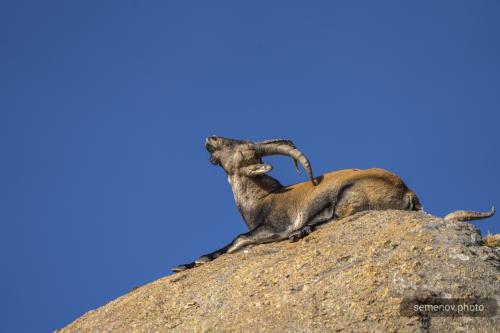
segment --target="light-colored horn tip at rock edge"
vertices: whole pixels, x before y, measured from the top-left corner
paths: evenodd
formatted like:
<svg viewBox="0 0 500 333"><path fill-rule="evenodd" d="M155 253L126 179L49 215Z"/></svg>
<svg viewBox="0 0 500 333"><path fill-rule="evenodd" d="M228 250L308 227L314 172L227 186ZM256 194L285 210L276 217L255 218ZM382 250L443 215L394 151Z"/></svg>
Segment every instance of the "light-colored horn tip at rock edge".
<svg viewBox="0 0 500 333"><path fill-rule="evenodd" d="M399 308L404 298L422 295L445 298L489 298L498 303L500 296L500 249L497 243L482 238L478 230L470 223L439 218L420 212L388 210L363 212L325 225L296 243L282 242L257 245L245 251L223 256L196 268L165 277L136 289L121 297L99 308L88 312L58 332L337 332L496 332L500 324L500 316L474 317L403 316Z"/></svg>

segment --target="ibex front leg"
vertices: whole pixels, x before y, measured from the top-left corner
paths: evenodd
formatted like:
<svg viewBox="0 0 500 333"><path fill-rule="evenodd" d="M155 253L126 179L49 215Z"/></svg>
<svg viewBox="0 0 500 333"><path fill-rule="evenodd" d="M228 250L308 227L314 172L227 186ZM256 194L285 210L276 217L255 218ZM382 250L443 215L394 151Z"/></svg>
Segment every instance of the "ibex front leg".
<svg viewBox="0 0 500 333"><path fill-rule="evenodd" d="M177 272L198 266L213 260L223 254L236 252L249 245L259 244L263 243L279 241L287 238L288 234L284 232L280 233L272 226L263 224L246 233L238 235L231 243L220 249L211 253L202 256L192 263L177 266L172 269L172 271Z"/></svg>

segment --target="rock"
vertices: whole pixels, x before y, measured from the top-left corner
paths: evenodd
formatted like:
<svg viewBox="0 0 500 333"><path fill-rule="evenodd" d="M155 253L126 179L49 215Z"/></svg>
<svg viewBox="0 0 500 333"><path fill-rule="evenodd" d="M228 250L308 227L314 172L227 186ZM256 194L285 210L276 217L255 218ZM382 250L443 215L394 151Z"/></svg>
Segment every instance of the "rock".
<svg viewBox="0 0 500 333"><path fill-rule="evenodd" d="M500 234L495 234L497 235L487 235L484 239L484 245L491 247L500 247Z"/></svg>
<svg viewBox="0 0 500 333"><path fill-rule="evenodd" d="M424 295L447 298L489 297L498 302L500 295L499 271L500 263L500 249L483 246L479 231L470 223L448 221L420 212L386 211L369 211L325 225L297 243L283 242L260 245L238 253L223 256L202 266L163 278L134 290L102 307L87 313L58 332L316 332L442 332L447 331L496 332L500 325L499 316L473 317L401 316L400 305L405 297Z"/></svg>

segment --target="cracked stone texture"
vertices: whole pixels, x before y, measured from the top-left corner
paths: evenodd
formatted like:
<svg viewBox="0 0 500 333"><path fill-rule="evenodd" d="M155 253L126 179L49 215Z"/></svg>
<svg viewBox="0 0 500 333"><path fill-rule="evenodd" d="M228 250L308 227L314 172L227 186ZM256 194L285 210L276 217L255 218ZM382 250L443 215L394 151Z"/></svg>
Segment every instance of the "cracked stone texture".
<svg viewBox="0 0 500 333"><path fill-rule="evenodd" d="M478 230L470 223L449 221L420 212L386 211L370 211L327 224L296 243L283 242L259 245L242 252L223 256L205 265L163 278L138 288L100 308L88 312L58 332L462 332L499 332L500 316L485 317L402 317L399 308L403 297L428 294L438 297L488 297L500 300L500 249L481 246L482 239Z"/></svg>

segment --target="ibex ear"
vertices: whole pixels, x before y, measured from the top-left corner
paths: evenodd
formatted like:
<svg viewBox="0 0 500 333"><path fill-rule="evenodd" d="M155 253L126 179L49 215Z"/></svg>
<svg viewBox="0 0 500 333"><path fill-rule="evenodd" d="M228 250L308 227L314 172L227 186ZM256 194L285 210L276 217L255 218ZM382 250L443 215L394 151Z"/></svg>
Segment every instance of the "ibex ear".
<svg viewBox="0 0 500 333"><path fill-rule="evenodd" d="M242 168L240 173L247 176L256 176L264 174L272 170L273 168L271 165L267 164L255 164Z"/></svg>

